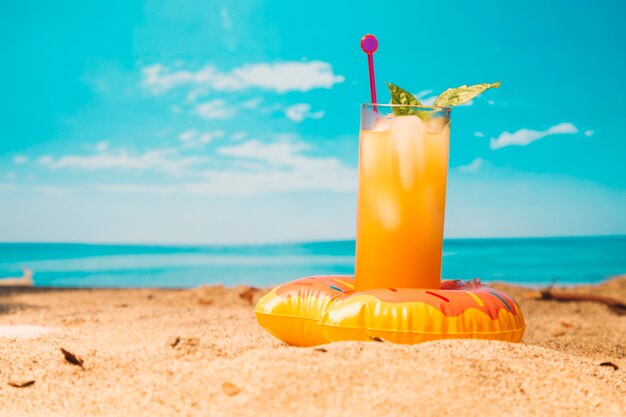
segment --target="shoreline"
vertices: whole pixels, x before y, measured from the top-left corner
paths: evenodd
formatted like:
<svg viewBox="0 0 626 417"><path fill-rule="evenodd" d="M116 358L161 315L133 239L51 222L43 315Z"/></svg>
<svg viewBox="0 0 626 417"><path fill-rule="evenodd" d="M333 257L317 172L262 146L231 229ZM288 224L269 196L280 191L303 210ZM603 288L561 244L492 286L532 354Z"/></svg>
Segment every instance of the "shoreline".
<svg viewBox="0 0 626 417"><path fill-rule="evenodd" d="M265 291L246 286L205 286L189 289L168 289L0 287L0 415L40 415L67 416L97 415L130 415L253 416L278 415L315 416L325 409L326 415L365 416L390 415L475 416L501 413L503 409L514 415L563 415L618 416L626 406L626 317L613 314L606 306L585 302L560 302L534 299L533 289L502 283L491 284L512 296L522 307L528 328L521 344L476 340L446 340L408 346L369 342L342 342L314 348L290 348L261 329L254 318L253 305ZM583 292L626 300L626 276L622 275L599 284L557 288L570 293ZM61 348L83 361L81 366L68 362Z"/></svg>
<svg viewBox="0 0 626 417"><path fill-rule="evenodd" d="M61 290L173 290L190 290L207 286L222 286L225 288L250 287L262 291L269 291L272 287L250 285L245 283L230 285L224 285L219 282L204 284L200 286L180 287L159 287L139 286L135 287L131 286L87 286L83 287L77 286L54 286L38 285L30 276L29 280L33 284L22 285L22 282L14 286L15 278L0 278L0 287L11 288L27 287L38 289ZM481 280L482 284L501 286L513 286L530 290L540 290L546 288L556 288L571 289L580 287L585 288L592 287L605 284L615 279L626 279L626 273L619 274L610 276L599 282L559 282L558 280L548 285L544 284L511 282L494 280ZM451 278L444 278L442 281L455 280Z"/></svg>

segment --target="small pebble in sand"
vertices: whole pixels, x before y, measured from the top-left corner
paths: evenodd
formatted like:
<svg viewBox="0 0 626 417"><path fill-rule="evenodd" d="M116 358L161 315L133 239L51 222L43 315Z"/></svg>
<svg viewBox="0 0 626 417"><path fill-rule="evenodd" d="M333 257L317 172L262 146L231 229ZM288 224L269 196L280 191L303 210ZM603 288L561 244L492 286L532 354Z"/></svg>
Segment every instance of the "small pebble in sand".
<svg viewBox="0 0 626 417"><path fill-rule="evenodd" d="M65 359L67 362L77 366L83 367L83 365L84 361L79 357L63 348L60 348L60 350L63 354Z"/></svg>
<svg viewBox="0 0 626 417"><path fill-rule="evenodd" d="M252 305L254 302L254 296L258 289L253 287L249 287L242 291L239 295L239 297L248 302L249 305Z"/></svg>
<svg viewBox="0 0 626 417"><path fill-rule="evenodd" d="M35 380L31 379L28 379L24 380L9 380L8 383L9 386L17 388L23 388L31 386L35 384Z"/></svg>
<svg viewBox="0 0 626 417"><path fill-rule="evenodd" d="M173 337L168 340L167 344L172 347L175 347L180 343L181 339L181 338L177 336L178 337Z"/></svg>
<svg viewBox="0 0 626 417"><path fill-rule="evenodd" d="M612 368L614 370L618 370L619 368L619 366L611 362L603 362L599 364L599 366L608 367Z"/></svg>

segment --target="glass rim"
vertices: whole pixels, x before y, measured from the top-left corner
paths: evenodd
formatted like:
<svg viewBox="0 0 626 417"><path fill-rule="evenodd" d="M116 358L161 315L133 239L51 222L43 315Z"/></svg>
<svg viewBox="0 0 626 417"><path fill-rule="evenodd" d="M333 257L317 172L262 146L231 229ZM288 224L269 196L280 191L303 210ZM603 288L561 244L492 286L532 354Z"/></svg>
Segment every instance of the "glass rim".
<svg viewBox="0 0 626 417"><path fill-rule="evenodd" d="M395 108L407 108L420 109L434 111L445 111L449 113L451 111L451 107L445 107L431 106L419 105L397 104L392 104L386 103L382 104L376 103L362 103L360 107L372 107Z"/></svg>

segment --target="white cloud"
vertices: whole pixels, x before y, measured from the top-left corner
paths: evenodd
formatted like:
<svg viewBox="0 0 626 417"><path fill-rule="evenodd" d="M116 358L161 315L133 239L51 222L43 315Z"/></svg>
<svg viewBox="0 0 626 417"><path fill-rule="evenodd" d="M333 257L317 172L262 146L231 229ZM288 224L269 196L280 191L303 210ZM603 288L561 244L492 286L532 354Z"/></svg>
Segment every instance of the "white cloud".
<svg viewBox="0 0 626 417"><path fill-rule="evenodd" d="M250 140L242 144L218 149L218 154L260 163L262 167L249 172L233 172L223 171L209 172L208 177L214 181L221 181L226 184L231 183L257 192L264 191L297 191L319 189L342 192L343 191L355 191L357 174L356 169L345 166L335 157L315 157L304 155L303 152L310 148L306 143L283 140L272 143L263 143L256 140Z"/></svg>
<svg viewBox="0 0 626 417"><path fill-rule="evenodd" d="M468 164L457 167L458 172L469 173L473 173L477 172L485 165L486 161L482 158L478 157Z"/></svg>
<svg viewBox="0 0 626 417"><path fill-rule="evenodd" d="M143 68L143 87L155 94L162 94L175 88L185 86L193 88L203 88L220 91L232 91L259 88L282 93L293 91L305 92L317 88L329 88L346 80L343 76L334 74L332 67L329 63L321 61L310 61L306 62L294 61L287 61L283 62L247 64L226 72L221 72L214 66L209 64L197 71L185 70L172 70L161 64L156 64Z"/></svg>
<svg viewBox="0 0 626 417"><path fill-rule="evenodd" d="M26 163L27 161L28 163L28 157L24 155L15 155L12 159L13 163L17 165L21 165Z"/></svg>
<svg viewBox="0 0 626 417"><path fill-rule="evenodd" d="M192 140L197 134L197 132L195 129L191 129L180 133L177 138L182 142L188 142Z"/></svg>
<svg viewBox="0 0 626 417"><path fill-rule="evenodd" d="M310 62L286 62L270 64L264 63L244 66L233 71L233 75L243 81L244 85L254 86L282 93L290 91L298 91L305 92L317 88L331 88L334 84L343 82L345 79L343 76L335 75L330 64L322 61L312 61Z"/></svg>
<svg viewBox="0 0 626 417"><path fill-rule="evenodd" d="M246 132L240 131L241 132L237 132L232 135L231 138L234 141L240 141L246 138L247 135Z"/></svg>
<svg viewBox="0 0 626 417"><path fill-rule="evenodd" d="M201 148L215 139L220 138L224 136L224 132L222 130L218 130L210 132L199 132L194 129L190 129L179 133L178 138L182 143L182 147L185 149Z"/></svg>
<svg viewBox="0 0 626 417"><path fill-rule="evenodd" d="M44 155L38 158L38 162L43 165L47 165L51 163L53 160L52 156L48 155Z"/></svg>
<svg viewBox="0 0 626 417"><path fill-rule="evenodd" d="M185 98L185 102L188 103L192 103L196 102L198 98L206 94L207 94L208 90L206 87L202 86L198 87L197 87L190 89Z"/></svg>
<svg viewBox="0 0 626 417"><path fill-rule="evenodd" d="M300 104L296 104L289 107L285 109L285 115L291 120L297 122L301 122L305 119L306 115L311 107L309 104L302 103Z"/></svg>
<svg viewBox="0 0 626 417"><path fill-rule="evenodd" d="M40 164L52 170L70 170L94 172L98 171L120 173L133 172L140 173L149 171L162 173L172 178L169 182L156 185L139 183L105 184L92 183L89 187L109 191L142 192L153 194L250 195L280 192L321 190L337 192L352 192L356 190L357 180L357 169L343 164L337 157L313 156L307 154L314 148L292 135L274 135L275 141L268 143L253 139L219 147L212 150L213 156L188 156L183 150L202 146L225 135L221 130L206 132L190 129L179 133L180 148L155 149L142 152L132 152L123 148L113 149L82 155L43 156L38 159ZM217 161L220 165L212 165Z"/></svg>
<svg viewBox="0 0 626 417"><path fill-rule="evenodd" d="M314 157L303 154L310 147L305 143L282 139L273 143L264 143L257 140L252 140L233 146L225 146L217 149L218 154L230 159L231 167L218 170L208 169L197 173L203 180L167 185L126 184L100 184L95 187L105 191L156 194L228 195L253 195L283 192L321 190L337 192L355 192L357 183L357 169L345 166L335 157Z"/></svg>
<svg viewBox="0 0 626 417"><path fill-rule="evenodd" d="M595 133L591 130L585 130L584 134L586 137L590 137Z"/></svg>
<svg viewBox="0 0 626 417"><path fill-rule="evenodd" d="M101 153L89 155L67 155L54 158L50 156L44 156L39 159L39 163L53 170L66 169L71 169L91 171L106 170L129 171L142 171L151 170L175 176L181 175L185 173L193 166L205 161L207 159L193 156L189 157L180 156L176 149L163 149L151 150L141 154L133 155L124 149L120 149L115 152Z"/></svg>
<svg viewBox="0 0 626 417"><path fill-rule="evenodd" d="M561 123L559 124L551 127L547 130L548 134L573 134L578 133L578 130L573 124L569 123Z"/></svg>
<svg viewBox="0 0 626 417"><path fill-rule="evenodd" d="M95 147L98 152L103 152L109 149L109 142L105 141L101 141L96 144Z"/></svg>
<svg viewBox="0 0 626 417"><path fill-rule="evenodd" d="M183 86L200 86L207 85L212 87L217 90L235 90L243 88L241 83L227 74L219 73L211 64L196 72L185 70L171 71L163 65L157 64L142 68L143 78L142 86L154 94L161 94L178 87Z"/></svg>
<svg viewBox="0 0 626 417"><path fill-rule="evenodd" d="M347 167L334 157L314 157L303 154L309 147L306 143L283 139L273 143L264 143L257 140L252 140L233 146L225 146L217 149L217 154L230 158L231 168L208 169L197 172L197 176L203 179L182 183L166 185L131 184L98 184L97 188L105 191L118 192L158 194L223 195L255 195L282 192L296 192L318 190L338 192L355 192L357 183L357 168Z"/></svg>
<svg viewBox="0 0 626 417"><path fill-rule="evenodd" d="M204 133L199 136L199 142L202 144L206 144L210 143L213 139L222 137L224 132L220 131L216 131L214 132L210 132Z"/></svg>
<svg viewBox="0 0 626 417"><path fill-rule="evenodd" d="M258 98L251 99L243 102L241 105L242 108L249 109L257 108L260 104L262 102L262 98L258 97Z"/></svg>
<svg viewBox="0 0 626 417"><path fill-rule="evenodd" d="M533 142L541 139L545 137L557 134L574 134L578 132L578 130L572 123L560 123L560 124L553 126L546 130L540 131L525 129L521 129L512 133L508 132L504 132L497 138L491 138L490 143L490 148L494 150L513 145L521 146L525 146Z"/></svg>
<svg viewBox="0 0 626 417"><path fill-rule="evenodd" d="M210 101L203 103L197 105L195 109L197 114L201 117L207 119L224 119L232 117L237 110L233 107L228 106L226 102L222 99L215 99Z"/></svg>
<svg viewBox="0 0 626 417"><path fill-rule="evenodd" d="M302 151L308 148L307 144L300 142L298 143L286 141L282 141L268 144L263 143L257 140L251 140L239 145L218 148L217 153L223 155L262 161L275 166L295 166L302 161L297 155Z"/></svg>
<svg viewBox="0 0 626 417"><path fill-rule="evenodd" d="M17 173L13 172L9 172L5 174L4 174L3 178L6 180L13 180L17 178Z"/></svg>
<svg viewBox="0 0 626 417"><path fill-rule="evenodd" d="M495 103L495 101L493 100L489 100L486 102L490 105L494 105Z"/></svg>
<svg viewBox="0 0 626 417"><path fill-rule="evenodd" d="M481 138L484 137L484 133L479 131L478 131L474 133L474 136L477 137Z"/></svg>
<svg viewBox="0 0 626 417"><path fill-rule="evenodd" d="M286 108L285 111L286 116L291 120L295 122L302 122L305 118L315 119L319 119L323 117L325 113L324 111L311 112L311 105L306 103L298 103L300 104L295 104Z"/></svg>

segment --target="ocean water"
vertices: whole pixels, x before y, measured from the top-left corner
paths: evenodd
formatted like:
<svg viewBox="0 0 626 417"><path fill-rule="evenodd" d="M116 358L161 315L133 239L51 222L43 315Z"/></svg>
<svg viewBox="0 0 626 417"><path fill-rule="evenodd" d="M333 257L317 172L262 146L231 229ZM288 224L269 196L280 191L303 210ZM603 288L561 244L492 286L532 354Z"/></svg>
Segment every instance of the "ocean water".
<svg viewBox="0 0 626 417"><path fill-rule="evenodd" d="M34 270L34 278L36 286L82 287L190 287L209 284L268 286L304 276L326 274L353 274L354 241L334 241L294 244L233 246L162 246L18 243L0 243L0 278L20 276L23 268ZM477 277L486 282L500 281L532 286L546 285L555 280L560 284L596 283L615 275L626 273L626 236L608 237L518 239L449 239L444 242L443 276L448 279L469 279Z"/></svg>

